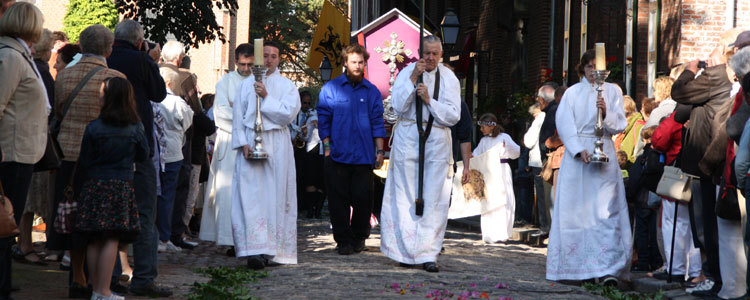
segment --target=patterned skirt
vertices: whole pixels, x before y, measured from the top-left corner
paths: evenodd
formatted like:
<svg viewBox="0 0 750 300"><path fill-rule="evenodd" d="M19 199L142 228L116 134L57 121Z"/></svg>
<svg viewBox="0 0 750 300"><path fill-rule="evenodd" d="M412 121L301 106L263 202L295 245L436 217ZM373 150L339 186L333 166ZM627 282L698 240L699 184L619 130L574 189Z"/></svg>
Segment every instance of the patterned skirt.
<svg viewBox="0 0 750 300"><path fill-rule="evenodd" d="M75 224L74 242L85 243L105 239L118 239L122 243L129 243L135 241L140 230L139 217L135 201L134 192L132 181L113 179L91 179L84 183L78 201L78 213Z"/></svg>

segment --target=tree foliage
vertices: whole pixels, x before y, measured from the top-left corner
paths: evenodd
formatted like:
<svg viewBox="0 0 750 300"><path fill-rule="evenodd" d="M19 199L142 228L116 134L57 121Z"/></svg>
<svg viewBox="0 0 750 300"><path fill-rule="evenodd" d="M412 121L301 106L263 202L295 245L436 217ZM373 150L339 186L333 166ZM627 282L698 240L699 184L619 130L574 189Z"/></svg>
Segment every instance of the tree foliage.
<svg viewBox="0 0 750 300"><path fill-rule="evenodd" d="M67 11L63 20L63 32L65 32L71 42L75 43L78 42L80 32L90 25L101 24L111 29L115 27L118 22L118 12L112 0L70 0L68 4Z"/></svg>
<svg viewBox="0 0 750 300"><path fill-rule="evenodd" d="M325 0L252 0L251 6L250 31L251 39L262 38L267 41L273 41L281 45L280 53L283 59L281 68L286 69L292 69L302 72L312 78L318 79L316 72L309 68L305 62L323 4ZM340 11L347 12L348 0L330 0Z"/></svg>
<svg viewBox="0 0 750 300"><path fill-rule="evenodd" d="M146 37L154 42L164 43L170 34L179 41L197 48L202 43L212 41L218 37L222 42L226 42L226 37L221 31L221 26L217 23L213 8L228 9L233 15L238 7L236 0L116 0L118 10L126 18L138 20L144 27Z"/></svg>

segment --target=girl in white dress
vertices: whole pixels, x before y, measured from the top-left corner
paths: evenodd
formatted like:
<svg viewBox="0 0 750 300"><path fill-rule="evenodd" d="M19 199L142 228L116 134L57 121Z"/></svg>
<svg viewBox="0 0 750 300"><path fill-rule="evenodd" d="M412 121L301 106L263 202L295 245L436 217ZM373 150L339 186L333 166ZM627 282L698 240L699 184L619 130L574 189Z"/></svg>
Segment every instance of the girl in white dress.
<svg viewBox="0 0 750 300"><path fill-rule="evenodd" d="M520 147L512 139L508 134L504 133L504 128L498 124L497 116L489 113L481 116L478 122L480 129L484 136L480 141L478 145L473 152L473 156L477 156L490 150L495 147L499 147L499 156L497 159L497 165L501 168L502 178L497 189L487 195L487 202L494 205L483 211L481 218L481 225L483 241L487 243L491 243L508 240L512 236L515 208L515 198L513 190L512 173L511 169L507 162L511 159L517 159L520 155Z"/></svg>

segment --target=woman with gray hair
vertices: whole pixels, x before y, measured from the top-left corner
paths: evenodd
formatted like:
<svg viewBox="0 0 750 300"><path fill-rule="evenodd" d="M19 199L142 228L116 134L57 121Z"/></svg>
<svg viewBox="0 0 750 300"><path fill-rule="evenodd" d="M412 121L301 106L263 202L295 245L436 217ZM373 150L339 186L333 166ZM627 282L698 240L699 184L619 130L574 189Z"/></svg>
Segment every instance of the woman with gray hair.
<svg viewBox="0 0 750 300"><path fill-rule="evenodd" d="M20 233L17 246L13 247L13 256L18 262L42 265L47 265L33 250L31 236L34 214L44 217L46 221L49 211L51 195L49 187L50 181L50 171L43 171L32 174L30 188L34 193L29 194L27 200L19 226ZM50 68L47 62L51 56L52 40L52 32L44 28L41 38L38 42L33 44L34 54L33 53L34 62L38 70L44 85L49 102L50 108L52 105L51 101L54 99L54 80L49 72Z"/></svg>
<svg viewBox="0 0 750 300"><path fill-rule="evenodd" d="M29 46L40 40L43 28L43 15L37 7L28 2L19 2L10 6L0 19L0 83L0 148L2 152L0 166L0 179L2 188L16 210L15 221L19 223L25 206L34 164L41 159L44 154L47 136L47 128L48 99L39 73L33 62ZM0 300L10 299L11 285L11 247L14 237L0 237Z"/></svg>

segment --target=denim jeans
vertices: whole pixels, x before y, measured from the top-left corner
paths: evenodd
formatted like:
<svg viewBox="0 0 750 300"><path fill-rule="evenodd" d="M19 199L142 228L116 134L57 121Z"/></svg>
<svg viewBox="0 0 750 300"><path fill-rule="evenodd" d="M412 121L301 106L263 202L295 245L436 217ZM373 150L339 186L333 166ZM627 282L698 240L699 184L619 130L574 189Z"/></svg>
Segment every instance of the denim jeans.
<svg viewBox="0 0 750 300"><path fill-rule="evenodd" d="M148 160L140 162L136 162L136 169L134 179L135 198L139 215L140 229L140 233L137 240L133 244L133 253L134 257L133 276L130 287L142 287L148 285L154 281L157 276L157 235L155 223L156 215L156 171L152 162ZM118 275L122 272L119 266L119 259L116 259L116 269L112 273Z"/></svg>
<svg viewBox="0 0 750 300"><path fill-rule="evenodd" d="M160 173L161 187L161 194L158 198L157 207L157 227L160 241L165 242L169 241L171 234L172 220L172 216L177 185L179 172L182 165L182 160L174 162L166 163L164 171Z"/></svg>

